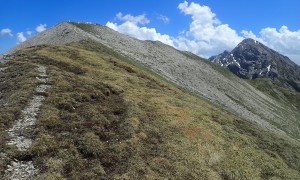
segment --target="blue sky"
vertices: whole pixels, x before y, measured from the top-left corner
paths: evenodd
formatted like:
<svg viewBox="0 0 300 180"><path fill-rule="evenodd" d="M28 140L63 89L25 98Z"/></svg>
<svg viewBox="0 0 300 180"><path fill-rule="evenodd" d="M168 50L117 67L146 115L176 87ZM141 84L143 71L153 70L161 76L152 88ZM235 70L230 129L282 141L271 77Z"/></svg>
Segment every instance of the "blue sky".
<svg viewBox="0 0 300 180"><path fill-rule="evenodd" d="M266 0L262 1L256 0L249 1L243 0L238 1L234 0L221 1L219 0L182 1L174 0L166 0L162 1L154 0L150 1L132 0L93 0L79 1L53 0L49 1L19 0L1 1L0 38L0 53L4 52L15 45L60 22L65 20L92 22L108 26L120 32L142 39L159 40L182 50L186 50L191 51L201 56L206 57L217 54L225 50L231 50L239 42L244 38L250 37L258 40L289 57L298 64L300 64L300 0Z"/></svg>

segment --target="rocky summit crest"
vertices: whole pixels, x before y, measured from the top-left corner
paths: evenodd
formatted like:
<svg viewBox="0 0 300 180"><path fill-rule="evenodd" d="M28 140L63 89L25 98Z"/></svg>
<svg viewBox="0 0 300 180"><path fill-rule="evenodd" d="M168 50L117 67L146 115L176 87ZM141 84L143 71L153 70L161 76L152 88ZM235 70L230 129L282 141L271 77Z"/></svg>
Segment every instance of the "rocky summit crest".
<svg viewBox="0 0 300 180"><path fill-rule="evenodd" d="M287 57L275 51L256 40L251 39L247 38L237 45L231 52L227 51L215 56L212 56L209 60L223 67L228 68L231 72L244 79L269 78L273 80L280 81L286 86L295 90L300 91L300 67L293 62Z"/></svg>

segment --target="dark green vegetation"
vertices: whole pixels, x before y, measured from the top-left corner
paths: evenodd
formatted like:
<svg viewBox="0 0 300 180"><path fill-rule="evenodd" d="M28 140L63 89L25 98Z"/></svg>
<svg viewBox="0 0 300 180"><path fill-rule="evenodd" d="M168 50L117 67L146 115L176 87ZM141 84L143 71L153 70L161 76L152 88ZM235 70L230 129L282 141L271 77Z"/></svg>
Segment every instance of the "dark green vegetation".
<svg viewBox="0 0 300 180"><path fill-rule="evenodd" d="M287 138L262 129L231 114L212 105L199 97L189 94L166 81L148 70L100 44L84 41L62 46L39 46L21 50L18 54L25 54L30 57L27 61L22 56L18 56L14 61L9 64L10 69L14 68L22 70L21 75L12 79L19 85L12 88L8 94L4 94L4 99L10 98L11 107L1 107L1 149L9 152L7 160L1 162L1 175L10 158L24 159L32 159L40 169L39 179L162 179L266 179L274 178L285 179L300 179L300 144ZM49 82L51 86L47 92L47 98L38 117L37 124L32 132L34 140L32 147L26 153L19 153L12 147L5 146L5 131L15 120L27 101L18 102L21 92L25 100L31 96L36 85L35 72L30 70L35 64L41 64L48 67Z"/></svg>

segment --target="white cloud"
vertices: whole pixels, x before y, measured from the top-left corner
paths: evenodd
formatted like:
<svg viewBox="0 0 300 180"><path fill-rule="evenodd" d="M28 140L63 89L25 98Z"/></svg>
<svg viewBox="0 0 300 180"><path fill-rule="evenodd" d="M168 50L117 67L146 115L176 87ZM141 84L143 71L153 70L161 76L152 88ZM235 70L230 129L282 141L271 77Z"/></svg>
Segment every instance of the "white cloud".
<svg viewBox="0 0 300 180"><path fill-rule="evenodd" d="M29 36L33 36L31 35L35 32L29 30L27 32L26 30L26 34Z"/></svg>
<svg viewBox="0 0 300 180"><path fill-rule="evenodd" d="M283 26L278 30L270 27L262 29L260 32L260 38L264 40L266 44L282 53L289 56L294 59L300 64L300 29L297 31L290 31L287 26Z"/></svg>
<svg viewBox="0 0 300 180"><path fill-rule="evenodd" d="M126 15L121 17L127 17L128 21L126 21L121 24L119 24L111 22L107 22L106 25L107 26L121 33L126 34L141 40L151 40L155 41L157 40L169 45L174 46L172 38L168 35L158 33L155 28L149 28L142 26L141 28L138 24L138 23L143 22L140 18L137 18L140 20L131 20L133 19L128 17L135 17L130 15ZM144 19L148 19L144 16L146 15L144 15L135 16L136 17L141 17L143 16ZM117 16L121 16L119 15L123 13L118 13Z"/></svg>
<svg viewBox="0 0 300 180"><path fill-rule="evenodd" d="M17 32L17 37L19 42L23 42L27 40L27 38L25 37L23 32L19 32L18 34Z"/></svg>
<svg viewBox="0 0 300 180"><path fill-rule="evenodd" d="M1 35L8 35L12 37L13 37L12 30L8 28L4 28L6 29L2 29L0 32Z"/></svg>
<svg viewBox="0 0 300 180"><path fill-rule="evenodd" d="M251 31L243 30L241 32L245 38L250 38L258 40L258 37L250 30Z"/></svg>
<svg viewBox="0 0 300 180"><path fill-rule="evenodd" d="M186 33L185 41L181 42L179 48L185 46L183 43L188 43L186 46L189 47L189 45L194 44L192 52L202 56L207 57L221 52L226 49L231 49L235 47L244 37L239 36L234 29L230 28L228 24L222 24L221 21L216 18L216 14L214 14L208 6L201 5L193 2L189 4L186 0L184 2L179 4L178 7L179 10L186 15L190 15L192 17L192 21L189 29Z"/></svg>
<svg viewBox="0 0 300 180"><path fill-rule="evenodd" d="M177 37L173 37L166 34L160 34L155 28L151 28L144 26L150 22L150 21L145 14L134 16L129 14L125 15L119 12L116 16L117 19L123 21L122 23L107 22L106 26L107 26L117 31L142 40L157 40L181 50L189 51L206 58L220 53L226 50L231 50L240 42L245 38L250 38L255 39L283 54L289 57L298 64L300 65L300 30L294 31L289 30L287 26L283 26L279 29L267 27L262 29L257 35L250 30L243 30L240 35L227 24L222 23L216 16L216 14L207 6L201 5L197 3L184 1L178 5L178 8L183 14L191 16L191 22L188 30L186 30L179 32Z"/></svg>
<svg viewBox="0 0 300 180"><path fill-rule="evenodd" d="M107 26L119 32L132 36L141 40L157 40L172 46L181 50L190 51L194 53L204 57L208 57L224 51L224 49L231 49L235 47L243 38L237 35L236 31L230 28L228 24L223 24L217 19L215 14L211 11L209 7L200 5L195 3L190 4L186 1L179 4L178 7L183 13L187 15L191 15L192 21L190 25L190 29L183 34L182 33L177 37L172 37L166 34L161 34L154 28L149 28L143 25L150 22L144 14L136 16L133 16L129 14L125 15L119 13L116 15L117 19L124 21L124 22L120 24L111 22L107 22L106 26Z"/></svg>
<svg viewBox="0 0 300 180"><path fill-rule="evenodd" d="M263 28L259 33L259 35L255 35L252 31L242 31L242 34L246 37L252 38L257 40L261 42L271 48L290 58L295 62L300 65L300 29L296 31L290 31L287 26L283 26L277 30L276 28L269 28L271 27Z"/></svg>
<svg viewBox="0 0 300 180"><path fill-rule="evenodd" d="M161 20L166 24L168 24L170 21L170 19L166 16L159 14L158 16L157 14L157 19Z"/></svg>
<svg viewBox="0 0 300 180"><path fill-rule="evenodd" d="M136 25L139 24L143 25L146 24L150 23L150 20L146 18L146 15L144 14L136 16L133 16L129 14L123 16L123 15L120 11L118 14L117 12L116 18L119 20L127 22L130 22Z"/></svg>
<svg viewBox="0 0 300 180"><path fill-rule="evenodd" d="M48 25L45 24L41 24L37 26L35 30L39 33L46 30L46 26Z"/></svg>

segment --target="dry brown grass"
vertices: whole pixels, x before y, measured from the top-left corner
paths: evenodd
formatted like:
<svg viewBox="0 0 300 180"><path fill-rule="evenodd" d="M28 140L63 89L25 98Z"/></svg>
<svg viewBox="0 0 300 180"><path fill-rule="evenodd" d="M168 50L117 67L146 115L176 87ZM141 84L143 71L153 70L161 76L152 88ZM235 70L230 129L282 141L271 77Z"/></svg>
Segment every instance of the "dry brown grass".
<svg viewBox="0 0 300 180"><path fill-rule="evenodd" d="M211 134L208 129L204 128L202 125L198 124L192 124L194 125L189 125L182 130L185 137L189 138L188 139L192 140L198 137L199 136L201 136L201 139L203 139L207 141L209 141L213 140L212 132Z"/></svg>
<svg viewBox="0 0 300 180"><path fill-rule="evenodd" d="M48 66L51 86L47 98L38 118L37 126L34 131L35 139L34 145L28 153L41 170L39 178L96 179L261 179L273 178L286 179L299 178L298 165L300 149L299 145L262 129L210 104L204 100L185 91L173 85L145 68L101 45L88 42L82 42L63 46L43 46L26 49L23 53L39 56L30 63L40 63ZM288 155L295 158L291 160Z"/></svg>
<svg viewBox="0 0 300 180"><path fill-rule="evenodd" d="M0 153L6 152L7 154L11 154L12 156L0 158L0 174L4 174L7 165L13 157L14 152L15 154L17 150L13 147L6 145L6 143L9 137L6 130L12 126L13 122L19 118L22 110L27 104L34 92L34 89L38 82L37 82L36 78L37 72L31 71L37 67L31 63L26 63L21 61L15 60L17 61L11 61L1 66L7 67L3 73L0 77L0 139ZM18 59L23 58L21 57L17 57Z"/></svg>

